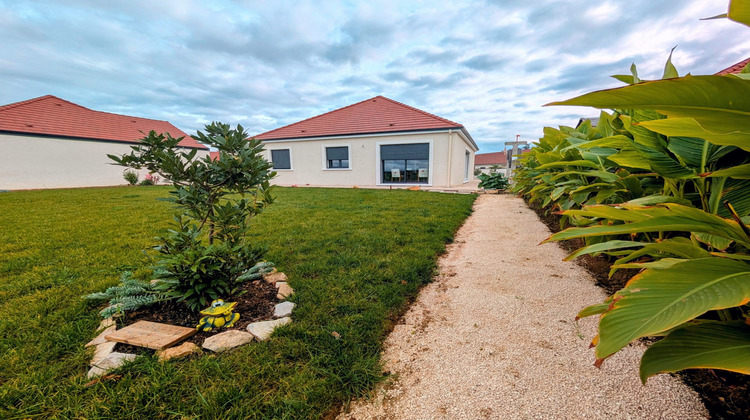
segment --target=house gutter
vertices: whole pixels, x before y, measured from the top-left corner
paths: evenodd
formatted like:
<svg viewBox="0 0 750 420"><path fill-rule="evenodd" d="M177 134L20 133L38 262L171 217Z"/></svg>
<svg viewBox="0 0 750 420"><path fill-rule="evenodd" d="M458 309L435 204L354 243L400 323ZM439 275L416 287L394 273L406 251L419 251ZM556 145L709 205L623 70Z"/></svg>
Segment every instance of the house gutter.
<svg viewBox="0 0 750 420"><path fill-rule="evenodd" d="M448 166L448 178L446 183L446 187L450 187L451 183L452 175L452 164L453 134L453 130L449 129L448 133L449 137L449 143L448 158L447 162Z"/></svg>

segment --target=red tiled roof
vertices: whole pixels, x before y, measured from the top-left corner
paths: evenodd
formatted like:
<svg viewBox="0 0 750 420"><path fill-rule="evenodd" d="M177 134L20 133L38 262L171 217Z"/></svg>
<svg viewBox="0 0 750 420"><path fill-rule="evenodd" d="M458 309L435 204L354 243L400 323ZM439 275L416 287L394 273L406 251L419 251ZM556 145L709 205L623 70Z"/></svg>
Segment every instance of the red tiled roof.
<svg viewBox="0 0 750 420"><path fill-rule="evenodd" d="M737 74L741 72L744 68L746 66L750 63L750 58L748 58L727 68L716 73L716 75Z"/></svg>
<svg viewBox="0 0 750 420"><path fill-rule="evenodd" d="M220 159L220 151L210 151L209 153L212 161L216 161Z"/></svg>
<svg viewBox="0 0 750 420"><path fill-rule="evenodd" d="M275 140L280 139L337 136L356 134L369 134L393 132L415 131L435 129L462 128L462 125L401 103L382 96L376 97L295 123L260 134L254 137L263 140Z"/></svg>
<svg viewBox="0 0 750 420"><path fill-rule="evenodd" d="M84 107L51 95L41 97L0 106L0 131L91 139L128 142L135 143L151 130L161 133L168 133L175 137L184 137L179 146L206 149L206 148L169 122L96 111Z"/></svg>
<svg viewBox="0 0 750 420"><path fill-rule="evenodd" d="M475 154L475 165L492 165L496 164L501 165L507 164L507 152L492 152L494 153Z"/></svg>

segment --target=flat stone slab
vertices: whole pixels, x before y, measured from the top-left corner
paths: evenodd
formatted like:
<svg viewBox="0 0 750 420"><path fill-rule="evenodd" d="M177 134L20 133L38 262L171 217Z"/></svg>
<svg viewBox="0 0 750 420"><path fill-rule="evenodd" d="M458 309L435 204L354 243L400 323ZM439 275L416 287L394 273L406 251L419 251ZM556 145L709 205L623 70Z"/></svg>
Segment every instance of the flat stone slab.
<svg viewBox="0 0 750 420"><path fill-rule="evenodd" d="M87 347L98 345L107 342L106 336L115 332L117 327L113 324L114 325L107 326L100 334L85 345ZM100 327L101 329L101 324Z"/></svg>
<svg viewBox="0 0 750 420"><path fill-rule="evenodd" d="M156 350L162 350L171 346L195 334L198 331L194 328L177 326L147 321L139 321L113 333L106 335L105 338L110 341L114 341L132 345L150 348Z"/></svg>
<svg viewBox="0 0 750 420"><path fill-rule="evenodd" d="M296 305L295 303L287 301L275 305L274 309L274 313L273 317L278 318L289 317L292 313L293 310Z"/></svg>
<svg viewBox="0 0 750 420"><path fill-rule="evenodd" d="M286 275L282 272L271 272L273 273L268 273L263 275L264 280L269 283L274 284L278 283L279 282L286 282L288 279Z"/></svg>
<svg viewBox="0 0 750 420"><path fill-rule="evenodd" d="M203 348L215 352L222 352L241 345L247 344L253 340L253 335L247 332L236 330L230 330L212 336L206 339L203 344Z"/></svg>
<svg viewBox="0 0 750 420"><path fill-rule="evenodd" d="M94 365L88 372L87 377L90 379L101 375L110 370L120 367L126 362L134 360L137 356L134 354L124 354L126 353L113 352Z"/></svg>
<svg viewBox="0 0 750 420"><path fill-rule="evenodd" d="M99 363L112 353L114 352L114 349L117 344L117 342L106 341L96 345L94 355L90 363L91 366L97 365Z"/></svg>
<svg viewBox="0 0 750 420"><path fill-rule="evenodd" d="M178 346L159 351L156 353L161 361L166 361L175 358L181 358L200 351L200 348L195 344L191 342L186 342Z"/></svg>
<svg viewBox="0 0 750 420"><path fill-rule="evenodd" d="M291 323L291 318L287 317L276 319L277 320L264 321L252 323L247 326L247 330L257 339L261 341L268 339L274 330L276 328Z"/></svg>
<svg viewBox="0 0 750 420"><path fill-rule="evenodd" d="M290 296L294 293L294 290L285 282L278 282L275 284L277 288L277 298L280 299L284 299Z"/></svg>

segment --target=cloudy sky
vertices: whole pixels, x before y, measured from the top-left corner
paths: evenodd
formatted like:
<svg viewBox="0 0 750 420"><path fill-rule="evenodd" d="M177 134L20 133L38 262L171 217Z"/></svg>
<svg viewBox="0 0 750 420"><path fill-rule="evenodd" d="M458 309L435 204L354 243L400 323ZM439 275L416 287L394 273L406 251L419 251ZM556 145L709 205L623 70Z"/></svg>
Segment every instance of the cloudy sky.
<svg viewBox="0 0 750 420"><path fill-rule="evenodd" d="M191 134L212 120L241 124L254 135L378 95L382 95L465 125L484 152L496 151L519 134L522 140L537 140L545 125L574 125L580 115L595 116L597 111L579 108L541 106L546 103L621 84L607 76L626 73L634 61L643 79L659 78L670 49L676 45L673 61L680 73L711 74L750 56L750 28L725 20L699 21L726 11L728 0L560 0L298 1L187 1L180 0L60 1L0 0L0 105L50 94L96 110L167 120Z"/></svg>

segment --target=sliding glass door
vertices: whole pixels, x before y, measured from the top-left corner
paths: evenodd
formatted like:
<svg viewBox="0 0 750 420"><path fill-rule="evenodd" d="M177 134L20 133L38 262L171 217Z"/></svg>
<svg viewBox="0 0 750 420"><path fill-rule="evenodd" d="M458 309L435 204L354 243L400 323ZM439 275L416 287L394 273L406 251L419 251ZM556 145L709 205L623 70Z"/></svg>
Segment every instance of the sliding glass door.
<svg viewBox="0 0 750 420"><path fill-rule="evenodd" d="M380 150L381 164L381 182L391 184L403 183L414 184L424 183L425 184L429 182L429 143L412 143L408 144L382 145Z"/></svg>

